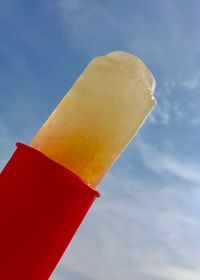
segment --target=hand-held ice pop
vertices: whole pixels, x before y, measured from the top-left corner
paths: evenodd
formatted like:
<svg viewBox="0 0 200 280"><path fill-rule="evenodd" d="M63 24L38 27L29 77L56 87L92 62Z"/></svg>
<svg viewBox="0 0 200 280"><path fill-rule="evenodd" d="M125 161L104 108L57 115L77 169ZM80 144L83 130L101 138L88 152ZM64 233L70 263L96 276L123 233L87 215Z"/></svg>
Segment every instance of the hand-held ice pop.
<svg viewBox="0 0 200 280"><path fill-rule="evenodd" d="M27 279L31 280L48 279L84 217L93 202L100 195L95 190L96 186L134 135L154 106L156 101L153 95L155 83L152 75L140 59L125 52L112 52L107 55L93 59L49 118L32 140L29 146L18 144L18 148L0 175L0 274L2 279Z"/></svg>

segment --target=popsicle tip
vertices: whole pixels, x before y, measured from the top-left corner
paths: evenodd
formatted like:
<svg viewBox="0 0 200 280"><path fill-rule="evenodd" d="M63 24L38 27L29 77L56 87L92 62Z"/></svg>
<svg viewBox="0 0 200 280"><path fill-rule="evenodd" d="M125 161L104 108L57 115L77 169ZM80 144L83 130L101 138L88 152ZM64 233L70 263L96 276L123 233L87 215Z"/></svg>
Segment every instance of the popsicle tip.
<svg viewBox="0 0 200 280"><path fill-rule="evenodd" d="M120 51L113 51L106 54L106 56L116 61L122 67L131 73L135 73L135 69L137 69L138 74L143 80L147 87L149 91L150 97L154 105L156 105L156 99L154 95L155 88L156 86L156 82L154 76L142 60L138 57L128 52L119 50ZM137 67L134 66L138 65L137 66Z"/></svg>

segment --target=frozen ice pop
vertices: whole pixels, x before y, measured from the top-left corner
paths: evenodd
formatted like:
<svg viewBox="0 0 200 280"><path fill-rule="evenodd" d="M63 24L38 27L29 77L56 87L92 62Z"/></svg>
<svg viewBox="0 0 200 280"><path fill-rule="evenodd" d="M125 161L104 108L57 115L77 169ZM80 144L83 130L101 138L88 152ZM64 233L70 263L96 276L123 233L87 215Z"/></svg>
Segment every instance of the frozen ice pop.
<svg viewBox="0 0 200 280"><path fill-rule="evenodd" d="M154 96L155 81L151 73L140 59L130 54L123 52L112 52L106 55L93 59L46 122L35 136L29 145L18 143L17 148L0 175L0 273L1 279L10 279L47 280L57 264L92 204L99 195L95 188L105 174L135 134L156 103Z"/></svg>
<svg viewBox="0 0 200 280"><path fill-rule="evenodd" d="M30 146L40 151L49 157L72 171L89 184L95 187L129 142L150 112L155 104L155 99L153 95L155 87L155 80L151 73L140 59L128 53L120 51L116 51L103 56L98 57L92 60L84 71L33 139Z"/></svg>

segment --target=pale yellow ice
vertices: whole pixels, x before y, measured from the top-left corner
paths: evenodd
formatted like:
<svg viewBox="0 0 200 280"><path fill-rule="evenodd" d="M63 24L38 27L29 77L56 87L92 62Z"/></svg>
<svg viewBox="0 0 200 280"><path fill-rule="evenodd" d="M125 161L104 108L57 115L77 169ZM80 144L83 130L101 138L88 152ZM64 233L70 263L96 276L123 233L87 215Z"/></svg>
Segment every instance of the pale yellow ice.
<svg viewBox="0 0 200 280"><path fill-rule="evenodd" d="M91 61L84 71L33 139L29 145L45 154L50 158L63 165L75 173L88 183L95 187L115 161L134 135L154 106L156 102L153 94L155 86L155 81L152 75L142 61L138 58L125 52L117 51L103 56L97 57Z"/></svg>

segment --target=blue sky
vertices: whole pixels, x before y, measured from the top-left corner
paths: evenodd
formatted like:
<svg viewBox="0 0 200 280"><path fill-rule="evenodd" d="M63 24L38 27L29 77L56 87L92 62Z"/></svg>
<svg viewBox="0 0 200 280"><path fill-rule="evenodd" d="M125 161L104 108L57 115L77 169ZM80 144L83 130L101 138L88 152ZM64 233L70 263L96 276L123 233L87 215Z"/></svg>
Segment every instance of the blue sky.
<svg viewBox="0 0 200 280"><path fill-rule="evenodd" d="M0 5L0 167L2 168L13 152L17 141L28 143L42 124L76 79L92 57L116 50L125 50L137 55L146 63L153 73L157 81L156 94L158 105L139 133L100 185L99 189L102 195L92 208L70 246L52 276L51 280L104 280L199 280L200 270L199 254L200 250L200 219L199 215L200 203L200 178L199 171L200 159L199 154L200 134L199 130L200 120L199 104L200 100L200 19L199 15L200 5L199 0L170 0L166 1L154 0L109 0L105 1L89 0L37 0L33 1L1 0Z"/></svg>

